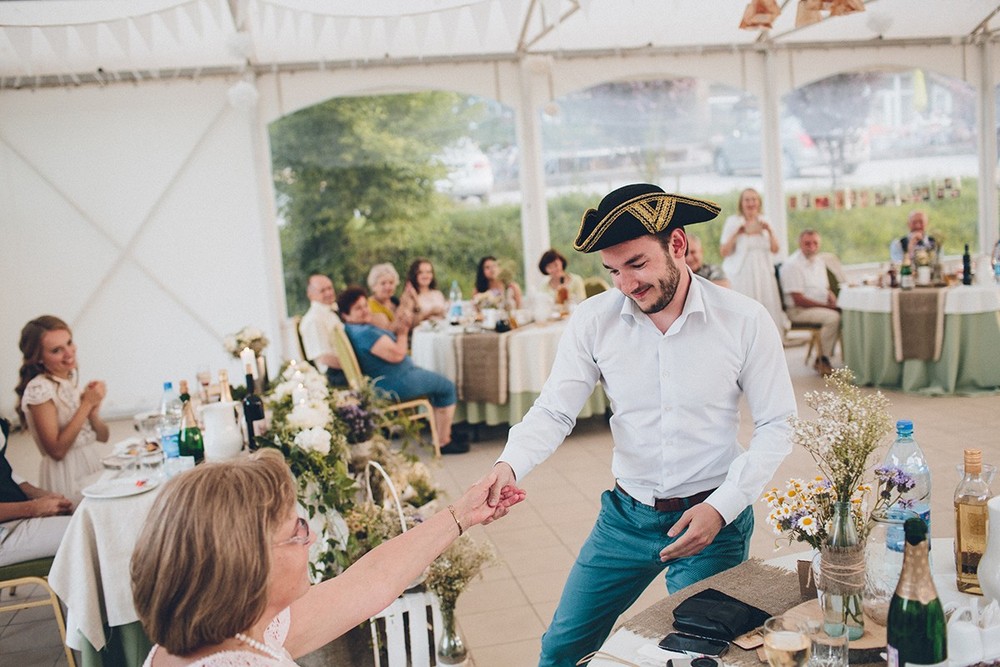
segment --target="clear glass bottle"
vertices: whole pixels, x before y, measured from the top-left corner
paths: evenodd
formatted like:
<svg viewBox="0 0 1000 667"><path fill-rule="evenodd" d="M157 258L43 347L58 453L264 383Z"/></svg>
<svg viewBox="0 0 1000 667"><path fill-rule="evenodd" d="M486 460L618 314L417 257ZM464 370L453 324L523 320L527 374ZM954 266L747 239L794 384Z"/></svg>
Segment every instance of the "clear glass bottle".
<svg viewBox="0 0 1000 667"><path fill-rule="evenodd" d="M956 522L955 556L958 591L982 596L978 573L980 561L986 549L988 508L987 503L992 496L988 478L983 475L982 452L976 449L965 449L964 454L964 476L956 488L954 498Z"/></svg>
<svg viewBox="0 0 1000 667"><path fill-rule="evenodd" d="M916 518L911 518L904 523L905 543L903 569L889 608L887 628L887 667L905 667L910 665L943 666L947 664L947 640L944 610L936 591L931 575L928 554L929 541L926 523Z"/></svg>
<svg viewBox="0 0 1000 667"><path fill-rule="evenodd" d="M830 530L826 542L821 548L819 589L821 593L820 600L824 617L823 622L824 629L829 636L838 636L846 632L852 641L861 637L864 633L863 595L865 582L865 570L864 553L851 512L851 501L838 501L834 503Z"/></svg>

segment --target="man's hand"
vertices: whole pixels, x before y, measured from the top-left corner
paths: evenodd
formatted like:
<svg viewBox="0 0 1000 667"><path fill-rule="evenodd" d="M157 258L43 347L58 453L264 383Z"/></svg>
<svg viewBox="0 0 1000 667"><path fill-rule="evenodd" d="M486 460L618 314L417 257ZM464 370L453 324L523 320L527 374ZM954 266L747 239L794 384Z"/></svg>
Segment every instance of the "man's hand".
<svg viewBox="0 0 1000 667"><path fill-rule="evenodd" d="M31 500L33 517L44 517L69 514L73 511L72 501L60 495L47 495Z"/></svg>
<svg viewBox="0 0 1000 667"><path fill-rule="evenodd" d="M484 525L503 517L509 512L509 507L523 499L525 492L516 486L516 477L510 465L504 462L497 462L491 472L497 477L491 486L487 500L487 504L495 509L493 516L483 522Z"/></svg>
<svg viewBox="0 0 1000 667"><path fill-rule="evenodd" d="M698 554L713 541L715 537L725 525L724 519L715 508L706 503L699 503L685 511L667 534L671 538L678 536L683 532L682 536L660 552L660 558L662 562Z"/></svg>

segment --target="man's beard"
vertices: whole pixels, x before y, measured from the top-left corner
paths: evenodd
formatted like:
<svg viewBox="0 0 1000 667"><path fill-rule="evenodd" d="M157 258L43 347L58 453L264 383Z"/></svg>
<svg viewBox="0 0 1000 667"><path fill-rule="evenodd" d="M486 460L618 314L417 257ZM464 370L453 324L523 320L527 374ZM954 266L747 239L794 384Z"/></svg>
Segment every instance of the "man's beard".
<svg viewBox="0 0 1000 667"><path fill-rule="evenodd" d="M657 281L656 286L659 290L660 296L652 305L647 308L639 307L644 313L648 315L660 312L666 308L672 301L676 293L680 278L680 271L668 255L667 260L667 275Z"/></svg>

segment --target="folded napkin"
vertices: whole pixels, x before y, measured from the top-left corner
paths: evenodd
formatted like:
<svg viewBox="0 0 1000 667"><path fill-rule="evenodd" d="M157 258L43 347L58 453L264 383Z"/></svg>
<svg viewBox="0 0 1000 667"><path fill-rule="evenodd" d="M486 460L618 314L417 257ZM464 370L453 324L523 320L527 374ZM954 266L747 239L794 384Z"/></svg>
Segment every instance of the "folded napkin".
<svg viewBox="0 0 1000 667"><path fill-rule="evenodd" d="M897 362L912 359L926 361L939 361L942 349L944 308L946 288L930 288L913 290L892 290L892 327L895 358Z"/></svg>
<svg viewBox="0 0 1000 667"><path fill-rule="evenodd" d="M458 336L455 341L457 377L456 383L459 400L470 402L485 402L499 404L507 404L508 388L507 347L510 333L478 333Z"/></svg>

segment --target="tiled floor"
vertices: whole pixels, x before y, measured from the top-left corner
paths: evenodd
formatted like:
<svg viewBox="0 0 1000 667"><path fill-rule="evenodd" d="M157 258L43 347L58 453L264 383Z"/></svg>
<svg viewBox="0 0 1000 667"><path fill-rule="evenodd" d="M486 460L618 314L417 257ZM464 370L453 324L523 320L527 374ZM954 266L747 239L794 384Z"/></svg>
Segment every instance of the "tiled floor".
<svg viewBox="0 0 1000 667"><path fill-rule="evenodd" d="M546 462L523 480L529 498L506 519L471 531L476 538L493 542L502 562L472 584L459 600L458 619L476 667L536 665L540 639L550 620L573 559L588 534L598 510L600 493L614 484L610 472L611 446L609 431L602 417L580 423L565 444ZM983 449L985 461L1000 464L1000 396L930 398L889 392L894 418L913 418L916 438L927 454L934 477L932 520L935 536L953 536L951 493L957 481L954 465L962 461L961 449L972 445ZM63 664L54 623L37 620L45 614L21 612L12 618L0 618L0 655L3 663L24 667ZM454 495L488 470L503 447L505 428L481 428L480 439L469 454L444 458L434 473L447 492ZM804 392L823 388L821 379L802 363L804 348L788 348L786 354L801 409ZM757 525L751 545L751 555L767 558L774 554L775 541L763 522L764 506L756 504ZM814 468L806 452L794 451L776 473L775 480L812 474ZM38 469L29 444L23 440L11 446L15 466L25 470ZM650 605L665 594L662 579L654 581L623 619ZM745 413L741 434L746 442L751 426Z"/></svg>

